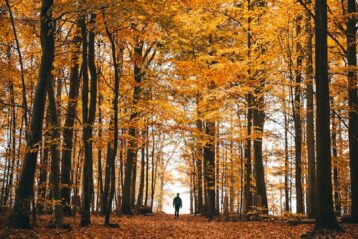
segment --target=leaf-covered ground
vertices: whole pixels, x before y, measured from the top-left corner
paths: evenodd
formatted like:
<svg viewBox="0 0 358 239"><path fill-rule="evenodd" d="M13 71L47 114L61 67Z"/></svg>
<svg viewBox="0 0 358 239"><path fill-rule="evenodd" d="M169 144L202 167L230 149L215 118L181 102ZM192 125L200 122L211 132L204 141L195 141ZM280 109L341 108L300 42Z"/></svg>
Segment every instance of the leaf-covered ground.
<svg viewBox="0 0 358 239"><path fill-rule="evenodd" d="M251 239L268 238L272 239L279 238L299 238L305 233L312 229L312 225L306 225L290 226L285 223L259 222L227 222L207 221L204 217L189 215L183 215L177 220L171 215L160 214L162 215L146 216L116 217L112 218L112 222L121 224L119 228L107 228L102 225L103 217L92 216L92 225L87 228L82 228L78 226L79 222L79 216L75 219L67 219L66 223L71 224L72 230L49 229L44 226L50 221L50 216L40 216L37 227L30 231L24 230L9 230L4 227L5 223L1 221L0 232L0 238L97 238L194 238L222 238L226 239L233 238L246 238ZM353 238L358 238L358 225L343 225L346 233L338 233L329 237L320 237L323 238Z"/></svg>

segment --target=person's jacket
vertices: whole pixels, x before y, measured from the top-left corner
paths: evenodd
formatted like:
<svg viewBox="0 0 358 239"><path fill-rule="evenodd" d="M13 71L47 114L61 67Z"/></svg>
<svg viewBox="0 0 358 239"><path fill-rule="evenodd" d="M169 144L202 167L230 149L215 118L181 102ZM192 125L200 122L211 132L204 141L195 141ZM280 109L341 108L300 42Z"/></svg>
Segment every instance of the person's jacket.
<svg viewBox="0 0 358 239"><path fill-rule="evenodd" d="M173 206L180 207L182 207L182 201L180 197L178 196L176 196L173 201Z"/></svg>

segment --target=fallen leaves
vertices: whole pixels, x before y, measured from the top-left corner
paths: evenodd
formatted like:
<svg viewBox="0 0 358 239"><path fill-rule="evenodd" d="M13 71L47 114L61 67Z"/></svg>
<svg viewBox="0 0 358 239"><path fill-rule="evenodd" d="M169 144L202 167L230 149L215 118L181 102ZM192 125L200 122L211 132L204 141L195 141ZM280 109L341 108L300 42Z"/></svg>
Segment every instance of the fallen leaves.
<svg viewBox="0 0 358 239"><path fill-rule="evenodd" d="M120 228L112 228L103 226L103 217L97 216L92 216L92 226L85 228L79 227L79 217L66 219L66 223L68 223L72 226L72 230L48 229L44 226L51 220L51 216L40 216L38 225L32 230L13 230L5 229L2 221L0 227L0 238L40 238L59 238L63 239L72 238L91 238L95 239L100 238L173 238L204 238L227 239L231 238L250 239L254 238L256 239L267 238L274 239L299 238L304 234L312 229L312 225L306 225L290 226L286 223L258 222L218 222L214 220L210 221L200 216L188 215L181 215L179 219L174 219L174 215L162 214L156 214L153 216L135 216L113 217L111 223L119 223ZM337 233L326 238L347 239L351 239L358 238L358 225L343 225L346 233Z"/></svg>

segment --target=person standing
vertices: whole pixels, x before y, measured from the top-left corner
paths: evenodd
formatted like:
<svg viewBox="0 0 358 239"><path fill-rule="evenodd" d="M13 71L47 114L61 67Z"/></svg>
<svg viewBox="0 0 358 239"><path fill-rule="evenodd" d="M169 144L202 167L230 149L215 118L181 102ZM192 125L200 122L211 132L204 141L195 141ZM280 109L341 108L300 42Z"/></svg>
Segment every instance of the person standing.
<svg viewBox="0 0 358 239"><path fill-rule="evenodd" d="M173 205L175 209L175 218L178 218L179 216L179 211L182 206L182 201L180 197L178 196L181 194L177 193L177 195L174 199L173 201Z"/></svg>

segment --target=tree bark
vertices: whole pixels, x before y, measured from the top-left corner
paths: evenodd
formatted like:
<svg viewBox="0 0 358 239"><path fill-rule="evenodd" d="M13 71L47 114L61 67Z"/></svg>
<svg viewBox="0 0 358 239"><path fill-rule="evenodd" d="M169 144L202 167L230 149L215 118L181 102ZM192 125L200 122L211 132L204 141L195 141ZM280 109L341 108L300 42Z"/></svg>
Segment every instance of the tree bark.
<svg viewBox="0 0 358 239"><path fill-rule="evenodd" d="M305 15L305 24L306 44L305 48L306 52L306 67L305 71L306 77L306 128L307 148L308 174L308 179L307 208L307 214L309 218L314 218L316 211L316 160L314 148L315 148L314 131L314 113L313 90L313 69L312 46L312 40L313 36L311 24L311 16L307 9ZM311 4L311 0L306 0L306 3L309 7Z"/></svg>
<svg viewBox="0 0 358 239"><path fill-rule="evenodd" d="M301 111L302 106L301 105L301 86L300 86L302 79L302 75L301 68L303 56L302 55L302 49L299 37L301 34L301 21L302 17L300 14L296 19L296 38L298 39L296 42L296 53L298 54L296 62L295 78L294 97L293 107L293 112L295 132L295 174L296 196L296 213L304 213L304 202L303 198L302 177L302 134Z"/></svg>
<svg viewBox="0 0 358 239"><path fill-rule="evenodd" d="M136 167L137 150L137 141L136 143L137 130L135 126L131 125L129 129L129 146L127 150L127 158L125 168L125 175L123 192L122 213L125 214L132 214L131 209L131 202L133 202L133 181L134 174L133 176L134 167ZM141 43L135 47L134 52L135 56L134 73L135 83L133 94L133 103L134 107L132 110L130 117L130 121L132 124L137 120L138 116L137 108L135 107L138 102L140 98L141 89L140 84L142 80L143 74L143 70L140 65L138 61L142 56L143 46Z"/></svg>
<svg viewBox="0 0 358 239"><path fill-rule="evenodd" d="M53 0L42 0L40 19L40 33L42 54L41 55L41 61L38 79L34 96L32 115L29 133L27 140L26 152L24 156L24 160L18 185L16 192L14 208L9 220L9 226L16 228L30 228L30 204L33 193L34 173L35 175L37 156L40 142L42 135L42 126L43 122L47 88L48 86L48 80L51 76L51 72L53 68L55 43L54 32L54 20L52 17L52 12Z"/></svg>
<svg viewBox="0 0 358 239"><path fill-rule="evenodd" d="M204 177L206 182L207 198L207 211L206 213L208 218L212 218L215 214L215 158L215 122L207 120L205 129L206 133L207 141L204 147L204 166L205 168L204 173Z"/></svg>
<svg viewBox="0 0 358 239"><path fill-rule="evenodd" d="M341 216L341 203L340 188L339 177L338 172L339 174L338 167L338 160L337 139L338 130L337 125L337 119L334 113L332 111L332 121L331 125L332 133L331 138L332 136L332 150L333 170L333 178L334 200L334 204L335 212L337 216ZM331 106L333 109L334 105L334 99L335 98L331 97Z"/></svg>
<svg viewBox="0 0 358 239"><path fill-rule="evenodd" d="M80 20L82 40L82 66L83 70L82 73L83 77L82 100L83 133L84 151L83 176L82 178L81 217L80 226L88 226L90 223L90 208L93 192L93 175L92 142L93 126L95 118L97 93L97 75L95 63L95 48L94 44L95 40L95 34L93 30L87 31L86 21L85 17L83 15ZM88 106L88 98L89 84L88 68L90 71L91 78L90 99L89 108ZM91 14L90 23L94 25L96 16L95 14ZM87 33L88 31L88 39L87 37Z"/></svg>
<svg viewBox="0 0 358 239"><path fill-rule="evenodd" d="M349 111L349 125L348 129L349 141L349 154L350 162L351 184L351 189L352 219L354 222L358 222L358 154L358 99L357 76L357 59L356 42L356 38L357 26L356 28L357 19L355 14L357 14L356 7L356 0L348 0L348 4L347 11L348 14L347 19L347 31L346 35L347 41L347 51L348 73L348 102L350 110Z"/></svg>
<svg viewBox="0 0 358 239"><path fill-rule="evenodd" d="M81 44L80 37L76 34L73 39L73 43L75 47L74 51L71 58L72 65L70 75L70 79L69 100L67 105L65 123L64 122L63 137L62 157L61 164L61 196L63 204L63 211L65 216L71 216L71 208L70 201L72 184L71 179L71 170L72 166L71 164L72 156L74 124L75 123L76 111L80 85L79 72L79 62L80 46Z"/></svg>
<svg viewBox="0 0 358 239"><path fill-rule="evenodd" d="M267 214L268 212L267 191L266 193L265 175L263 161L262 148L263 130L265 118L265 113L264 115L263 108L264 100L263 96L259 96L259 98L255 100L255 107L252 111L253 124L255 132L255 138L253 144L254 153L255 167L255 171L256 187L258 196L260 196L262 205L263 213ZM261 92L257 92L256 96L262 94Z"/></svg>
<svg viewBox="0 0 358 239"><path fill-rule="evenodd" d="M52 197L54 205L55 222L56 228L61 228L63 223L63 214L62 203L60 195L60 170L59 149L58 149L60 141L60 135L59 122L57 112L56 102L53 83L53 77L48 78L48 95L50 115L51 141L51 171L50 178L52 193Z"/></svg>
<svg viewBox="0 0 358 239"><path fill-rule="evenodd" d="M316 107L317 123L316 127L317 157L317 209L315 227L316 230L329 229L336 230L340 229L335 216L333 207L332 190L331 159L330 126L330 105L326 102L329 102L329 90L328 67L327 33L327 1L325 0L315 2L315 37L316 41L315 46L315 64L316 74L315 78L317 90L316 95L317 109Z"/></svg>

